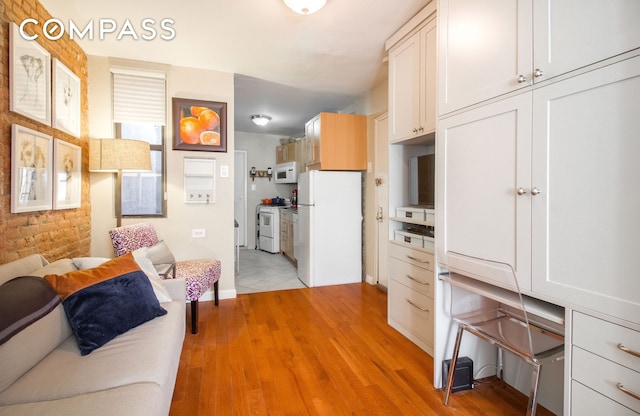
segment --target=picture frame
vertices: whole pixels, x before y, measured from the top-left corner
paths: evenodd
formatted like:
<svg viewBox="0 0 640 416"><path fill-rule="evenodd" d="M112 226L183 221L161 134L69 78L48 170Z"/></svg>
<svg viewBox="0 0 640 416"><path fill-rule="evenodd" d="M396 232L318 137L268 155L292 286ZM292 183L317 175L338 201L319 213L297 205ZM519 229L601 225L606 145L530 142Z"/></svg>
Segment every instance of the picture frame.
<svg viewBox="0 0 640 416"><path fill-rule="evenodd" d="M64 209L79 208L81 204L82 174L82 151L81 147L59 139L54 139L54 153L53 176L54 188L53 209Z"/></svg>
<svg viewBox="0 0 640 416"><path fill-rule="evenodd" d="M81 109L80 105L81 97L81 87L80 78L76 75L59 60L54 58L53 61L53 127L65 132L75 137L80 137L80 129Z"/></svg>
<svg viewBox="0 0 640 416"><path fill-rule="evenodd" d="M52 209L52 191L53 187L52 176L52 151L53 137L16 124L12 124L11 162L11 213L17 213L47 210Z"/></svg>
<svg viewBox="0 0 640 416"><path fill-rule="evenodd" d="M179 98L173 97L172 101L173 123L173 150L179 150L194 151L227 152L227 103Z"/></svg>
<svg viewBox="0 0 640 416"><path fill-rule="evenodd" d="M10 46L9 61L10 83L9 93L10 111L23 115L48 126L51 125L51 54L33 40L27 40L21 37L17 26L13 21L10 25Z"/></svg>

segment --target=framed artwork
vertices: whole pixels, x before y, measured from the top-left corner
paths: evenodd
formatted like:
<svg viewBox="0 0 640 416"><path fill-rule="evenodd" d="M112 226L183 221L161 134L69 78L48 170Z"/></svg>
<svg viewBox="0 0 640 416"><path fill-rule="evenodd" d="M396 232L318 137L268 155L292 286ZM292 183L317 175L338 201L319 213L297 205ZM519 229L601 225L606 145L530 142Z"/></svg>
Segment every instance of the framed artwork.
<svg viewBox="0 0 640 416"><path fill-rule="evenodd" d="M54 190L53 209L61 209L78 208L81 204L81 189L82 185L81 166L81 149L80 147L59 139L54 139L54 161L53 170Z"/></svg>
<svg viewBox="0 0 640 416"><path fill-rule="evenodd" d="M76 137L80 137L80 117L81 111L80 106L81 92L80 90L81 86L79 77L77 76L63 64L59 60L54 58L53 63L53 127L68 133Z"/></svg>
<svg viewBox="0 0 640 416"><path fill-rule="evenodd" d="M26 40L20 36L18 26L14 23L10 23L10 43L9 60L10 82L10 111L21 114L46 125L51 125L51 55L35 41Z"/></svg>
<svg viewBox="0 0 640 416"><path fill-rule="evenodd" d="M227 152L227 103L176 98L172 98L173 120L173 150L179 150L221 152Z"/></svg>
<svg viewBox="0 0 640 416"><path fill-rule="evenodd" d="M11 212L15 213L46 210L52 209L52 145L53 141L52 137L13 123L12 128L11 179Z"/></svg>

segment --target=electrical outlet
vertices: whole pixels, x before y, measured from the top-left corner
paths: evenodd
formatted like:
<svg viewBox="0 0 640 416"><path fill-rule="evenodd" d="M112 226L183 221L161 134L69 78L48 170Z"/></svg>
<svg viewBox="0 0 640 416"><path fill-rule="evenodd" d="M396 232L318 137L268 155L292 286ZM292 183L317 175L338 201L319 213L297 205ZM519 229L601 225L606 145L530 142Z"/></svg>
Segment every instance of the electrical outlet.
<svg viewBox="0 0 640 416"><path fill-rule="evenodd" d="M192 229L192 238L205 238L206 236L206 229Z"/></svg>

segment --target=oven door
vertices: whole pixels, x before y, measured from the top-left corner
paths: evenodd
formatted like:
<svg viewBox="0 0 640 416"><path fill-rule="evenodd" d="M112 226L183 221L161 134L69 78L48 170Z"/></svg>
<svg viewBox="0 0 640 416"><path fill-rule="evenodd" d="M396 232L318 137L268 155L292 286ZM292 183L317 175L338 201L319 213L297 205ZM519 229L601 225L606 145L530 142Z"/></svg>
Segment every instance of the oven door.
<svg viewBox="0 0 640 416"><path fill-rule="evenodd" d="M274 230L275 225L274 222L274 213L269 210L259 210L259 234L264 237L273 238L276 230Z"/></svg>

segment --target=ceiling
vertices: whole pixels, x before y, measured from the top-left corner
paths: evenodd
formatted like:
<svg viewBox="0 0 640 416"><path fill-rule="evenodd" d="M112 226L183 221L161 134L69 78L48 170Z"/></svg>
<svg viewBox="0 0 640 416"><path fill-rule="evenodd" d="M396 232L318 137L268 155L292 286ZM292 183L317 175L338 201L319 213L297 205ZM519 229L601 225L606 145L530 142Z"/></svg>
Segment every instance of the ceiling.
<svg viewBox="0 0 640 416"><path fill-rule="evenodd" d="M233 73L235 81L235 130L295 137L304 131L304 123L320 111L338 111L345 108L386 76L384 41L431 0L328 0L325 7L313 15L299 15L285 6L282 0L134 0L89 1L85 0L39 0L52 16L59 19L68 27L70 20L82 30L92 21L95 29L93 41L87 36L77 41L87 54L132 59ZM116 31L100 39L98 32L100 19L113 19L117 24ZM142 36L152 33L142 29L142 21L148 18L155 19L156 38L143 41ZM249 122L252 114L266 114L274 118L266 127L258 127ZM159 35L172 36L159 23L166 18L172 19L175 36L170 40L162 40ZM130 32L117 39L128 18L139 40L135 40Z"/></svg>

